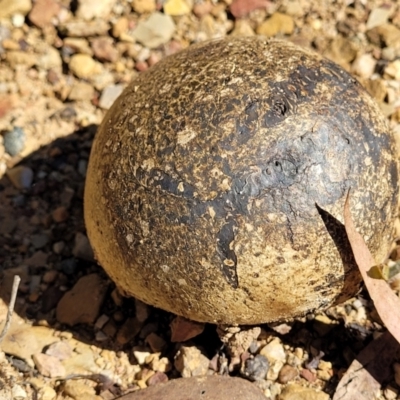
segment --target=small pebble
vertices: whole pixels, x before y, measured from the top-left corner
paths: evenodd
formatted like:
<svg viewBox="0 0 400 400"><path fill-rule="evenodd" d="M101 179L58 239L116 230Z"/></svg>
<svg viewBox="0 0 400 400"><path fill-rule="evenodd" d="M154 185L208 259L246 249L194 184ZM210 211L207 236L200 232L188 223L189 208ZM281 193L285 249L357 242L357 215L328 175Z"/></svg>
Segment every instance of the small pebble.
<svg viewBox="0 0 400 400"><path fill-rule="evenodd" d="M103 332L101 331L97 331L99 332L96 332L95 336L95 340L99 342L102 342L108 340L108 336Z"/></svg>
<svg viewBox="0 0 400 400"><path fill-rule="evenodd" d="M77 262L75 258L69 258L61 261L61 269L64 274L68 275L72 275L76 272L77 266Z"/></svg>
<svg viewBox="0 0 400 400"><path fill-rule="evenodd" d="M163 8L164 12L166 15L177 16L185 15L190 13L191 11L191 2L190 2L186 0L167 0L164 4Z"/></svg>
<svg viewBox="0 0 400 400"><path fill-rule="evenodd" d="M103 109L109 109L122 92L124 88L124 85L120 84L114 84L116 85L111 85L106 87L103 91L100 98L99 103L99 107Z"/></svg>
<svg viewBox="0 0 400 400"><path fill-rule="evenodd" d="M5 150L9 155L14 156L18 155L24 148L25 146L26 137L25 133L22 128L18 127L14 127L13 130L6 132L3 137L3 142Z"/></svg>
<svg viewBox="0 0 400 400"><path fill-rule="evenodd" d="M73 350L68 342L64 341L59 341L52 344L46 349L45 354L52 356L56 358L61 361L65 360L69 358L70 358L73 353Z"/></svg>
<svg viewBox="0 0 400 400"><path fill-rule="evenodd" d="M17 384L13 384L12 387L11 391L12 393L12 399L15 400L24 400L28 398L26 391L19 385Z"/></svg>
<svg viewBox="0 0 400 400"><path fill-rule="evenodd" d="M245 377L252 381L262 380L265 379L267 373L269 368L269 363L266 357L259 354L252 358L247 359L245 363L245 367L243 373Z"/></svg>
<svg viewBox="0 0 400 400"><path fill-rule="evenodd" d="M64 367L61 363L60 360L55 357L45 354L40 353L38 354L34 354L32 357L36 367L40 373L44 376L52 378L61 377L65 376L66 372Z"/></svg>
<svg viewBox="0 0 400 400"><path fill-rule="evenodd" d="M156 11L156 0L132 0L132 7L135 12L139 14L150 13Z"/></svg>
<svg viewBox="0 0 400 400"><path fill-rule="evenodd" d="M161 45L167 43L171 39L173 34L175 30L175 24L171 16L163 14L158 12L154 12L147 20L139 22L136 28L133 32L133 35L135 39L146 47L151 48L155 48Z"/></svg>
<svg viewBox="0 0 400 400"><path fill-rule="evenodd" d="M110 318L107 315L103 314L96 320L94 327L97 329L102 329L104 325L108 322Z"/></svg>
<svg viewBox="0 0 400 400"><path fill-rule="evenodd" d="M278 338L275 338L269 343L260 350L260 354L266 357L270 363L272 363L276 361L286 361L286 354L283 346L281 342Z"/></svg>
<svg viewBox="0 0 400 400"><path fill-rule="evenodd" d="M201 323L189 320L183 317L177 316L172 321L170 324L171 330L171 342L183 342L193 338L197 336L203 332L205 327L204 323Z"/></svg>
<svg viewBox="0 0 400 400"><path fill-rule="evenodd" d="M69 215L68 211L65 206L61 206L52 211L52 217L55 222L59 223L63 222L68 219Z"/></svg>
<svg viewBox="0 0 400 400"><path fill-rule="evenodd" d="M15 28L20 28L24 25L25 21L25 18L22 14L18 13L17 13L12 16L12 23Z"/></svg>
<svg viewBox="0 0 400 400"><path fill-rule="evenodd" d="M54 243L52 249L53 247L53 251L57 254L61 254L61 253L65 247L65 242L61 241Z"/></svg>
<svg viewBox="0 0 400 400"><path fill-rule="evenodd" d="M210 361L197 347L193 346L182 346L175 357L175 361L174 364L176 369L180 372L182 377L186 378L190 377L207 375L208 370Z"/></svg>
<svg viewBox="0 0 400 400"><path fill-rule="evenodd" d="M86 161L88 160L82 159L78 161L78 171L80 175L84 177L86 176L87 166L88 162Z"/></svg>
<svg viewBox="0 0 400 400"><path fill-rule="evenodd" d="M297 378L299 374L298 370L290 365L287 364L283 366L278 375L278 379L279 383L284 384L285 384Z"/></svg>
<svg viewBox="0 0 400 400"><path fill-rule="evenodd" d="M22 166L18 166L11 169L7 170L6 174L14 186L18 189L28 189L31 187L33 180L33 171L28 167Z"/></svg>
<svg viewBox="0 0 400 400"><path fill-rule="evenodd" d="M87 236L80 232L77 232L75 236L75 240L74 245L72 252L75 257L79 259L82 259L88 261L94 261L94 256L92 248L88 239Z"/></svg>
<svg viewBox="0 0 400 400"><path fill-rule="evenodd" d="M151 354L148 348L144 348L139 346L135 346L133 349L133 354L135 358L139 365L144 365L145 363L146 358Z"/></svg>
<svg viewBox="0 0 400 400"><path fill-rule="evenodd" d="M49 241L49 238L47 234L43 233L38 233L40 234L36 234L32 235L30 240L32 245L36 248L34 249L40 249L46 246Z"/></svg>

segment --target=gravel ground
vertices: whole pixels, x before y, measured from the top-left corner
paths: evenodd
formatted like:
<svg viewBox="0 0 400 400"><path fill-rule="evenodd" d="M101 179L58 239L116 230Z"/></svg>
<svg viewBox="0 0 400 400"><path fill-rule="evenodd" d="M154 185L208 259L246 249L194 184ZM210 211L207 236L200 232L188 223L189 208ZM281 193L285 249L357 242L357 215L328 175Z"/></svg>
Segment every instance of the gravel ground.
<svg viewBox="0 0 400 400"><path fill-rule="evenodd" d="M0 288L0 320L5 320L14 274L22 277L10 331L0 346L0 399L107 399L175 378L219 374L245 377L262 389L267 399L329 399L356 354L383 331L382 324L366 292L340 306L285 324L225 329L191 322L121 296L95 261L85 233L82 205L86 168L94 134L106 111L130 80L165 56L200 41L232 35L262 35L283 38L316 50L354 74L378 102L396 136L400 138L400 5L395 1L349 0L327 1L307 0L253 1L127 0L35 0L0 0L0 205L0 263L3 275ZM400 363L394 363L393 373L383 385L378 399L397 399L400 388ZM394 243L389 262L392 266L400 257L400 248ZM400 288L400 278L394 276L391 284L396 291ZM399 222L396 235L400 236Z"/></svg>

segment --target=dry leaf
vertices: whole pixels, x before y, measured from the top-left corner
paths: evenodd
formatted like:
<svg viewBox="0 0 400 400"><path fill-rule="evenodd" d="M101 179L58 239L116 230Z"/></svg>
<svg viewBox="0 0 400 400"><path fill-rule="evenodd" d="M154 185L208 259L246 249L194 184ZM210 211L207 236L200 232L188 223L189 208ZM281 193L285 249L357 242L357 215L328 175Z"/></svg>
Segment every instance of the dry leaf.
<svg viewBox="0 0 400 400"><path fill-rule="evenodd" d="M396 339L400 344L400 300L393 291L385 280L381 279L376 279L370 276L370 271L376 264L362 236L356 230L351 215L349 193L344 206L344 219L346 232L356 261L369 294L381 319L389 331Z"/></svg>
<svg viewBox="0 0 400 400"><path fill-rule="evenodd" d="M396 356L399 345L389 332L386 332L376 340L372 342L365 348L361 352L352 363L349 368L340 381L332 400L371 400L376 399L382 382L390 380L392 374L391 367Z"/></svg>

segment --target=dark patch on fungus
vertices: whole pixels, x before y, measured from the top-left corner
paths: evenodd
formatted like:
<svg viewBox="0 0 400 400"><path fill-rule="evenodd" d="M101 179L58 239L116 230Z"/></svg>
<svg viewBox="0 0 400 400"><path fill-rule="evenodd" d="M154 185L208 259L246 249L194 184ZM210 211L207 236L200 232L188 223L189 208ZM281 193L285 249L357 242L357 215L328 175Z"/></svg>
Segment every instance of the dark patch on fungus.
<svg viewBox="0 0 400 400"><path fill-rule="evenodd" d="M237 225L235 220L233 218L229 218L226 224L224 224L217 235L217 251L220 256L222 262L220 266L222 272L224 276L227 281L235 290L238 286L238 278L236 269L237 263L237 257L231 245L234 240L235 236L235 229L237 229Z"/></svg>

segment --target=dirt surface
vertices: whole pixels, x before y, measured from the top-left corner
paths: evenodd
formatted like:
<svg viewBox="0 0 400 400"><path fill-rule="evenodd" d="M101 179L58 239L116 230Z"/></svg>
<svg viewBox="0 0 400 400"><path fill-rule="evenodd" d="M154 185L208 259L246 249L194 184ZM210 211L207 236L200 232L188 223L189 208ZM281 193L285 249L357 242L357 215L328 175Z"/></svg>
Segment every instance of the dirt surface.
<svg viewBox="0 0 400 400"><path fill-rule="evenodd" d="M394 1L278 1L256 0L249 1L109 0L102 1L0 0L0 261L2 276L0 291L0 322L5 320L14 274L22 277L10 330L0 346L0 399L108 399L176 378L217 374L246 377L270 399L327 399L333 395L339 380L357 354L385 330L366 292L322 314L308 316L287 324L239 328L197 324L150 307L134 299L124 299L95 261L85 233L82 205L86 168L93 137L107 109L130 80L163 57L199 41L231 35L263 35L282 38L315 50L344 67L363 84L379 104L396 137L400 137L400 6ZM384 380L377 399L396 399L400 390L400 363L394 362ZM389 263L394 268L400 256L400 249L394 242ZM400 289L400 277L394 276L391 286Z"/></svg>

